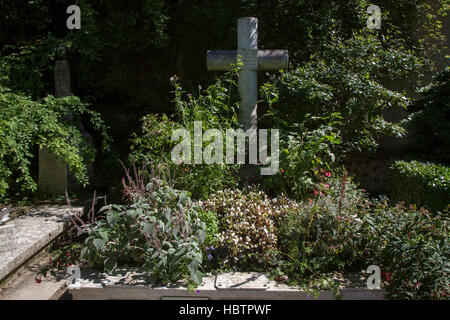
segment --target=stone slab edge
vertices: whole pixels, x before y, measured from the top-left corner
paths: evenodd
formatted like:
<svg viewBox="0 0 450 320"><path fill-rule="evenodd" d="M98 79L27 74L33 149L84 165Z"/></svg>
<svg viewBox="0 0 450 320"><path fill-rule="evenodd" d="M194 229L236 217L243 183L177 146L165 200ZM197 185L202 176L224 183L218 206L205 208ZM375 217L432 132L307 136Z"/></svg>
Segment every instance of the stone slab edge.
<svg viewBox="0 0 450 320"><path fill-rule="evenodd" d="M37 253L43 249L52 241L61 234L64 230L64 224L61 224L57 226L51 231L20 254L11 261L4 266L0 271L0 284L13 272ZM83 208L79 207L73 207L74 210L80 213L82 212ZM66 208L61 210L68 210Z"/></svg>
<svg viewBox="0 0 450 320"><path fill-rule="evenodd" d="M216 277L204 277L202 285L197 288L197 291L193 292L188 291L187 288L180 285L176 285L165 287L152 287L147 284L128 284L108 282L108 280L101 280L96 276L92 274L69 286L68 289L74 300L180 300L184 299L219 300L323 300L334 300L335 298L331 291L321 291L318 297L315 296L298 288L280 284L269 286L267 290L237 289L217 289L215 285ZM387 292L382 289L348 288L343 288L341 291L341 300L385 300L387 296Z"/></svg>

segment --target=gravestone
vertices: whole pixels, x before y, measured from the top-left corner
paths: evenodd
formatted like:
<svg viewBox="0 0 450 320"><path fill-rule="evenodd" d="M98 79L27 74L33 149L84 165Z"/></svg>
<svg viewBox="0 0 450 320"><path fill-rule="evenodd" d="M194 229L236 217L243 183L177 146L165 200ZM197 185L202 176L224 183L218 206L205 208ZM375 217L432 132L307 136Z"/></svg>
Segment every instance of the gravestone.
<svg viewBox="0 0 450 320"><path fill-rule="evenodd" d="M62 195L68 187L68 169L66 164L58 158L45 147L44 147L39 150L39 187L41 191L51 194L58 195ZM68 60L56 60L54 69L55 85L55 97L59 98L71 95L70 68Z"/></svg>
<svg viewBox="0 0 450 320"><path fill-rule="evenodd" d="M233 51L215 50L211 50L207 51L207 68L211 71L226 71L231 70L233 64L237 63L239 56L243 65L240 67L239 74L238 87L241 100L239 119L241 125L244 130L257 127L257 94L258 90L257 83L257 71L266 71L284 69L288 67L288 50L258 50L257 42L258 34L258 20L253 17L245 17L238 19L237 29L238 37L238 49Z"/></svg>

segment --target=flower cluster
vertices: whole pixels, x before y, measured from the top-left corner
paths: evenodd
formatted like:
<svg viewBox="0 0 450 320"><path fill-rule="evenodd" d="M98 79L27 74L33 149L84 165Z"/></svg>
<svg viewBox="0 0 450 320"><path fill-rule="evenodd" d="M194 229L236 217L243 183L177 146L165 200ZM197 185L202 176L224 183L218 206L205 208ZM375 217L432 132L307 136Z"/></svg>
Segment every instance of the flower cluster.
<svg viewBox="0 0 450 320"><path fill-rule="evenodd" d="M277 243L278 242L276 230L282 219L288 212L292 208L298 204L284 197L270 199L266 194L261 191L246 190L246 191L225 189L213 195L206 201L202 203L204 210L215 211L219 216L221 229L218 236L219 246L223 248L227 252L222 262L223 266L228 266L240 264L248 266L251 265L274 265L276 261Z"/></svg>

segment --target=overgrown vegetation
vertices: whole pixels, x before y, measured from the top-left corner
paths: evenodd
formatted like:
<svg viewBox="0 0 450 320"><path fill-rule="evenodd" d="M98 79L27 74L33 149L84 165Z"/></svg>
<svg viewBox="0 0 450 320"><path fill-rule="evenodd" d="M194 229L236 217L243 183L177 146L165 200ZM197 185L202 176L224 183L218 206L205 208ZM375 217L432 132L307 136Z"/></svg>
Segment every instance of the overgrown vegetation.
<svg viewBox="0 0 450 320"><path fill-rule="evenodd" d="M81 132L79 124L84 116L88 118L93 128L102 134L104 149L108 148L109 139L106 133L107 128L97 112L91 110L75 96L56 99L52 95L35 102L29 97L13 93L10 89L0 86L0 200L9 192L37 191L37 184L31 170L32 161L36 159L35 147L45 148L67 163L76 180L83 185L88 184L87 165L93 162L96 150L92 144Z"/></svg>
<svg viewBox="0 0 450 320"><path fill-rule="evenodd" d="M228 270L260 270L289 283L308 286L315 280L325 284L323 288L337 289L329 274L363 271L373 263L383 270L384 284L395 299L448 299L449 284L448 209L449 181L448 160L448 68L438 75L430 86L423 88L423 98L413 101L403 92L390 90L391 81L403 80L404 88L419 88L424 75L434 69L434 61L442 62L443 37L441 21L450 8L445 0L379 0L382 13L382 30L366 29L368 0L318 2L313 0L261 1L252 0L212 1L101 1L81 0L83 29L65 32L66 7L60 0L17 2L0 0L0 185L0 199L12 193L37 190L31 166L38 147L46 147L66 162L80 183L87 184L86 167L93 161L97 145L107 147L106 123L114 128L111 135L120 139L98 165L103 173L96 178L106 190L120 182L120 171L114 169L119 159L149 167L151 172L138 168L122 177L123 200L96 210L94 204L86 217L73 219L77 243L65 245L54 252L50 267L59 270L72 263L88 264L110 273L125 266L145 270L153 283L167 284L186 279L189 285L200 284L204 273ZM239 65L224 76L204 72L204 54L208 49L236 47L236 18L255 15L259 20L260 47L289 49L290 69L261 77L258 127L280 129L280 171L272 176L239 181L239 165L173 163L170 152L179 141L172 141L173 130L184 128L193 135L194 122L201 121L203 130L238 128L237 112L239 107L236 82ZM391 164L390 199L373 200L353 183L352 178L339 168L342 159L353 152L375 152L382 136L404 137L406 130L415 131L416 143L409 156L432 162L398 161ZM57 99L47 95L53 90L53 60L62 58L70 60L75 96ZM414 111L409 120L399 123L385 121L383 114L393 108ZM90 144L81 133L81 122L97 134ZM138 119L142 119L141 132L136 132ZM61 55L59 48L66 48L67 55Z"/></svg>
<svg viewBox="0 0 450 320"><path fill-rule="evenodd" d="M447 209L450 203L450 167L439 165L427 162L421 162L413 160L411 161L396 161L391 163L390 168L390 176L388 184L392 202L404 202L408 204L414 204L419 207L424 206L434 211Z"/></svg>
<svg viewBox="0 0 450 320"><path fill-rule="evenodd" d="M130 204L123 205L106 205L97 212L104 215L103 219L95 219L93 215L90 222L84 223L81 219L76 220L82 223L76 225L80 233L87 232L87 237L84 242L79 259L88 261L90 265L103 268L107 272L112 273L119 267L137 267L147 272L152 282L160 284L174 283L182 279L195 282L198 286L201 282L203 274L201 268L203 260L202 245L206 237L206 225L198 218L199 209L190 199L185 191L179 191L169 186L162 180L144 170L135 171L133 179L127 170L126 179L123 180L124 192Z"/></svg>
<svg viewBox="0 0 450 320"><path fill-rule="evenodd" d="M424 159L449 165L450 161L450 124L448 120L450 117L450 67L449 67L436 74L431 84L419 90L421 97L415 101L408 109L413 112L407 119L403 121L405 125L412 133L412 138L414 141L411 145L411 154L422 160Z"/></svg>
<svg viewBox="0 0 450 320"><path fill-rule="evenodd" d="M237 69L217 79L215 83L204 89L199 88L198 94L187 93L182 89L179 79L175 76L171 78L173 84L177 114L171 120L165 115L160 116L148 115L143 118L142 129L142 134L133 134L130 157L145 165L152 163L159 163L172 172L175 187L181 189L189 191L194 198L206 198L213 192L227 188L235 187L238 182L237 174L239 165L213 164L203 163L199 164L173 163L171 155L172 150L179 141L171 141L174 130L181 128L188 130L194 142L194 122L200 121L204 132L209 129L219 129L223 133L222 144L225 140L226 129L239 127L237 116L236 80L237 70ZM212 142L203 141L202 150ZM190 162L194 163L194 152L191 152Z"/></svg>

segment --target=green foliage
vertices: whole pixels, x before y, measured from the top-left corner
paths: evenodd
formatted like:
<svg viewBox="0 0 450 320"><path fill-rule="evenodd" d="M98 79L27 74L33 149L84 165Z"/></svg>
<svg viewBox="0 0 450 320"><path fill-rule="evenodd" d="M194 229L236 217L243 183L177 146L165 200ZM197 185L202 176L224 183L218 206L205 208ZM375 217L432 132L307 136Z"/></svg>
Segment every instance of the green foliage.
<svg viewBox="0 0 450 320"><path fill-rule="evenodd" d="M376 3L382 11L382 33L385 34L390 31L395 30L395 38L404 40L405 47L416 50L419 56L429 58L440 60L439 53L445 53L445 40L446 36L443 27L443 21L449 13L450 6L447 0L418 0L414 1L404 0L399 0L395 1L389 0L381 0Z"/></svg>
<svg viewBox="0 0 450 320"><path fill-rule="evenodd" d="M303 283L309 279L318 279L332 273L359 271L373 264L381 268L383 276L383 285L390 293L392 299L448 299L449 279L449 262L450 254L448 238L449 228L448 211L432 215L424 209L406 208L401 205L389 206L387 200L372 201L344 175L338 178L329 177L317 186L314 198L301 203L286 216L278 230L280 258L276 269L278 274L287 275L291 282Z"/></svg>
<svg viewBox="0 0 450 320"><path fill-rule="evenodd" d="M126 194L133 199L130 205L112 205L101 208L99 212L106 214L106 219L98 220L94 225L86 225L89 234L85 241L81 254L81 259L87 259L91 265L101 266L108 272L113 273L117 268L129 266L140 268L148 273L153 282L174 283L181 279L193 280L196 284L201 284L202 274L200 270L203 258L201 246L205 239L206 233L206 226L198 217L199 208L192 203L186 192L177 190L165 185L162 180L152 178L148 184L141 185L142 180L132 181L128 176L129 184L126 188Z"/></svg>
<svg viewBox="0 0 450 320"><path fill-rule="evenodd" d="M447 208L450 202L450 168L446 166L426 162L412 161L401 161L395 161L390 164L390 173L388 185L391 200L395 202L402 201L408 204L415 204L418 206L424 206L432 210L443 210Z"/></svg>
<svg viewBox="0 0 450 320"><path fill-rule="evenodd" d="M62 271L66 272L67 268L72 265L79 265L79 259L82 247L81 243L76 243L72 244L61 246L57 249L51 252L48 264L47 264L40 269L39 273L46 277L49 272L52 276L56 276L58 272Z"/></svg>
<svg viewBox="0 0 450 320"><path fill-rule="evenodd" d="M279 269L293 281L301 282L305 279L328 273L346 271L353 271L361 266L363 254L361 241L364 237L364 232L362 228L362 217L367 211L369 202L365 195L344 175L338 178L328 176L321 184L317 185L315 198L301 202L297 208L292 208L279 229L279 248L281 256Z"/></svg>
<svg viewBox="0 0 450 320"><path fill-rule="evenodd" d="M450 67L448 67L435 75L434 80L430 85L421 89L422 97L414 102L409 109L414 112L403 122L407 123L407 128L412 131L412 137L414 141L411 145L411 152L417 157L446 163L448 165L450 162L450 124L448 120L450 117Z"/></svg>
<svg viewBox="0 0 450 320"><path fill-rule="evenodd" d="M219 233L219 218L216 212L210 211L200 210L198 215L199 215L200 220L206 225L206 238L204 244L205 247L214 247L218 245L218 239L217 237Z"/></svg>
<svg viewBox="0 0 450 320"><path fill-rule="evenodd" d="M222 142L224 142L226 129L239 127L236 114L237 104L232 90L236 87L234 79L236 70L225 75L204 90L199 89L198 96L184 92L176 77L172 77L172 82L175 88L175 101L178 121L172 121L165 115L160 116L148 115L143 118L142 135L133 134L130 158L146 165L150 163L158 163L169 169L174 174L175 187L181 189L189 191L194 198L207 198L209 194L222 189L236 186L238 180L237 173L238 165L215 164L197 164L173 163L171 157L171 151L178 141L172 141L172 134L175 129L183 128L191 132L191 139L194 140L194 121L201 121L203 132L212 128L222 130L224 136ZM211 142L203 142L203 149ZM193 163L193 151L192 153L191 163Z"/></svg>
<svg viewBox="0 0 450 320"><path fill-rule="evenodd" d="M261 191L251 190L244 191L227 189L218 192L202 203L202 209L214 212L219 216L220 226L218 238L218 251L223 253L218 255L220 259L219 264L225 267L239 266L244 269L253 268L253 269L263 267L268 268L276 265L277 249L277 239L276 228L280 222L281 218L287 213L288 208L295 206L294 202L284 197L271 199Z"/></svg>
<svg viewBox="0 0 450 320"><path fill-rule="evenodd" d="M381 76L393 78L403 77L420 66L420 61L410 52L406 52L399 49L385 49L385 44L388 40L381 41L373 34L368 31L362 31L354 34L350 39L343 39L335 34L330 36L331 40L322 44L321 52L311 57L310 61L289 71L283 73L278 77L272 77L271 81L262 87L262 93L270 103L272 123L283 128L288 128L296 123L303 123L308 113L316 117L326 117L331 114L339 114L341 118L339 123L335 123L334 127L340 132L341 144L335 146L341 156L353 151L376 150L378 137L385 135L403 136L404 129L397 124L389 123L383 119L383 112L388 109L396 107L405 108L408 100L402 94L388 90L383 86ZM317 128L317 124L312 123L307 128L311 130Z"/></svg>
<svg viewBox="0 0 450 320"><path fill-rule="evenodd" d="M385 200L375 205L370 215L364 216L364 223L366 246L371 263L378 265L382 270L392 298L397 299L448 299L450 285L449 281L450 267L449 228L448 211L441 215L431 216L425 209L406 208L401 205L390 208Z"/></svg>
<svg viewBox="0 0 450 320"><path fill-rule="evenodd" d="M291 124L292 127L281 132L280 144L280 171L276 174L265 178L263 182L263 187L272 194L279 194L284 193L295 199L300 200L307 194L318 180L319 175L318 168L329 168L335 160L335 156L332 150L333 145L340 143L339 132L334 127L340 123L340 116L337 114L333 114L329 117L320 118L307 116L307 120L300 124ZM307 130L307 124L314 121L323 123L317 129L311 130Z"/></svg>
<svg viewBox="0 0 450 320"><path fill-rule="evenodd" d="M9 188L13 186L22 190L34 191L38 188L31 172L31 161L34 156L34 150L35 146L45 147L68 165L76 180L84 185L88 184L87 169L86 165L92 162L96 152L92 145L88 143L77 125L82 119L83 114L87 116L95 130L99 131L103 135L104 150L108 147L109 138L106 134L106 128L98 113L88 109L86 104L82 103L78 98L74 96L56 99L52 95L38 101L33 101L28 97L13 93L8 88L0 87L0 197L5 196Z"/></svg>
<svg viewBox="0 0 450 320"><path fill-rule="evenodd" d="M39 39L33 42L15 46L7 46L3 48L3 52L11 52L8 54L0 55L0 84L13 90L31 96L36 99L40 98L53 91L53 84L44 80L48 78L53 70L54 58L61 58L57 51L62 42L56 38L50 35L42 39Z"/></svg>

